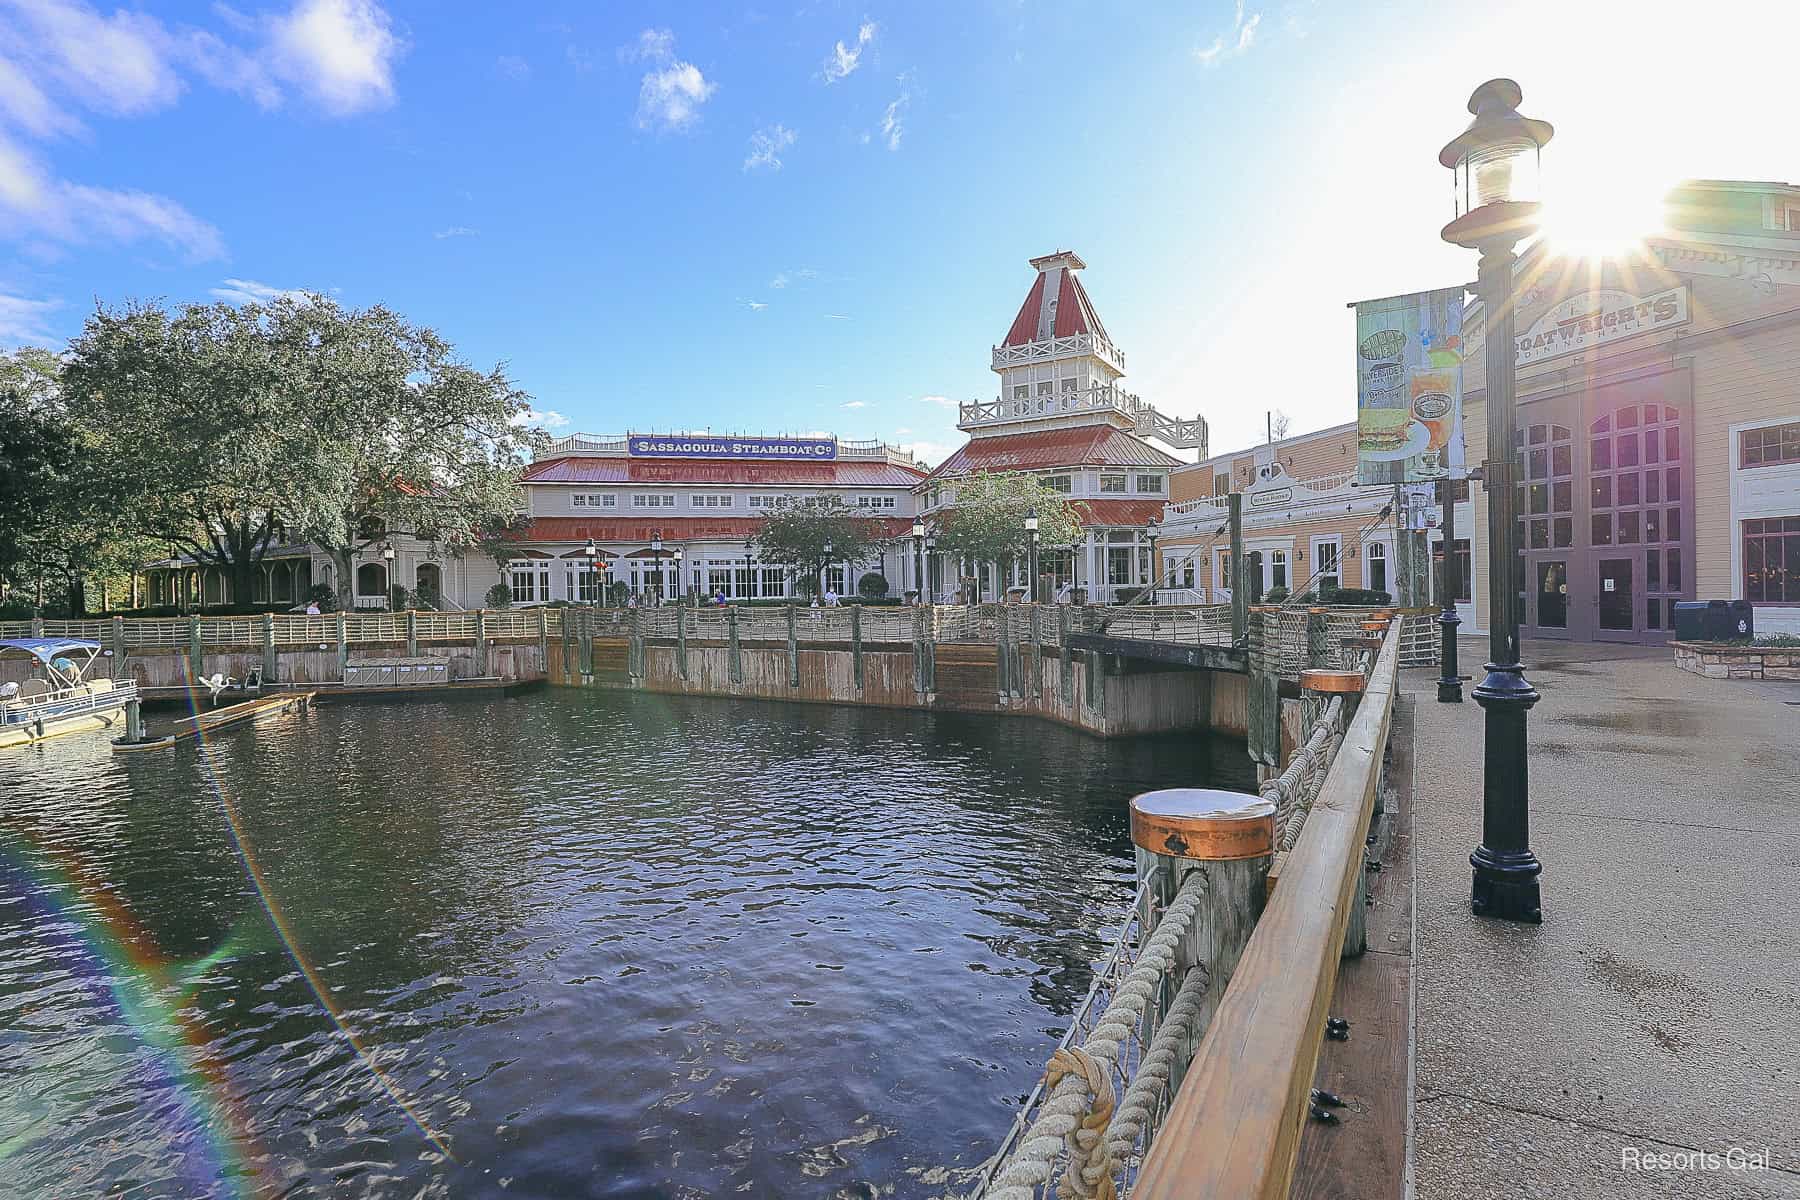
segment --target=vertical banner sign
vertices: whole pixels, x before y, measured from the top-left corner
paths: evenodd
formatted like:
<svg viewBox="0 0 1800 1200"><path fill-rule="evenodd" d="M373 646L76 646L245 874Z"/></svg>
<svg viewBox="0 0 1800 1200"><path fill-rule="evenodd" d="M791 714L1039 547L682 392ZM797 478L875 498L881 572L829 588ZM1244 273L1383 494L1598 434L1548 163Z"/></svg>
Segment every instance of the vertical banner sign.
<svg viewBox="0 0 1800 1200"><path fill-rule="evenodd" d="M1442 478L1465 479L1462 397L1463 340L1462 335L1463 288L1459 286L1357 304L1358 484L1422 483Z"/></svg>

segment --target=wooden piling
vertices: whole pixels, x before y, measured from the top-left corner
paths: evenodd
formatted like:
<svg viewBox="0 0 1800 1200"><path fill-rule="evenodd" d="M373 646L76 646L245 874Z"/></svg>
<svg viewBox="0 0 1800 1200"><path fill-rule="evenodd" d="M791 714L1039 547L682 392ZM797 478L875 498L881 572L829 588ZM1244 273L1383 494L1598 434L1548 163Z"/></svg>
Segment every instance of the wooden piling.
<svg viewBox="0 0 1800 1200"><path fill-rule="evenodd" d="M1234 646L1244 644L1248 634L1248 620L1249 588L1245 586L1247 571L1244 562L1242 522L1242 493L1234 491L1227 495L1230 550L1232 569L1230 581L1232 591L1231 599L1232 638Z"/></svg>
<svg viewBox="0 0 1800 1200"><path fill-rule="evenodd" d="M1073 705L1074 665L1074 656L1069 647L1069 640L1071 632L1071 608L1067 605L1058 605L1059 653L1060 657L1059 670L1062 704Z"/></svg>
<svg viewBox="0 0 1800 1200"><path fill-rule="evenodd" d="M628 672L632 677L641 678L646 674L645 644L642 628L642 610L633 608L631 612L628 647Z"/></svg>
<svg viewBox="0 0 1800 1200"><path fill-rule="evenodd" d="M739 610L735 605L727 610L727 628L729 679L732 684L741 684L744 680L739 623Z"/></svg>
<svg viewBox="0 0 1800 1200"><path fill-rule="evenodd" d="M851 623L851 645L854 687L860 693L864 686L864 666L862 636L862 606L858 604L850 607Z"/></svg>
<svg viewBox="0 0 1800 1200"><path fill-rule="evenodd" d="M122 617L115 616L111 619L110 628L110 637L113 654L115 660L113 674L117 675L123 665L126 653L125 644L124 621Z"/></svg>
<svg viewBox="0 0 1800 1200"><path fill-rule="evenodd" d="M408 657L415 659L418 655L417 612L409 608L405 613L406 621L406 652ZM542 618L542 610L540 610L540 622Z"/></svg>
<svg viewBox="0 0 1800 1200"><path fill-rule="evenodd" d="M204 673L204 661L202 641L198 615L191 615L188 619L188 642L189 674L190 680L198 680Z"/></svg>
<svg viewBox="0 0 1800 1200"><path fill-rule="evenodd" d="M800 686L800 674L797 629L797 607L793 604L787 605L787 650L789 673L789 686L796 689Z"/></svg>
<svg viewBox="0 0 1800 1200"><path fill-rule="evenodd" d="M475 632L475 664L478 677L485 678L490 675L489 662L489 651L485 610L477 610L474 614Z"/></svg>
<svg viewBox="0 0 1800 1200"><path fill-rule="evenodd" d="M686 606L676 608L676 646L677 672L680 679L684 681L688 678L688 664L686 626Z"/></svg>
<svg viewBox="0 0 1800 1200"><path fill-rule="evenodd" d="M279 659L276 646L274 623L274 615L270 613L263 613L261 623L262 647L262 679L265 686L276 682L278 673Z"/></svg>
<svg viewBox="0 0 1800 1200"><path fill-rule="evenodd" d="M346 674L349 655L348 644L348 633L345 613L340 610L336 615L336 638L338 666L341 681Z"/></svg>

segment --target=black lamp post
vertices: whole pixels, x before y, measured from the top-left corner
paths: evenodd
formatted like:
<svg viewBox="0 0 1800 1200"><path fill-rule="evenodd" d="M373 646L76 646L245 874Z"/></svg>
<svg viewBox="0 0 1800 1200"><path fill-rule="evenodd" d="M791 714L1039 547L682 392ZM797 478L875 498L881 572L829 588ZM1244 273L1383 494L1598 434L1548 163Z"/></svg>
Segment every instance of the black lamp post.
<svg viewBox="0 0 1800 1200"><path fill-rule="evenodd" d="M924 541L926 532L926 527L921 519L916 517L911 527L911 536L913 540L915 555L915 588L918 604L927 603L925 579Z"/></svg>
<svg viewBox="0 0 1800 1200"><path fill-rule="evenodd" d="M937 553L937 544L935 536L928 535L925 542L925 559L923 584L929 589L930 560Z"/></svg>
<svg viewBox="0 0 1800 1200"><path fill-rule="evenodd" d="M665 589L664 575L662 562L663 548L663 543L660 530L652 530L651 547L656 568L657 585L660 603L662 593Z"/></svg>
<svg viewBox="0 0 1800 1200"><path fill-rule="evenodd" d="M1535 232L1539 206L1528 192L1542 146L1553 136L1550 124L1522 117L1516 109L1523 95L1513 80L1495 78L1475 89L1467 105L1475 120L1440 152L1440 163L1455 174L1457 217L1441 231L1446 242L1480 251L1477 289L1484 307L1487 458L1482 468L1488 520L1490 657L1485 677L1472 693L1486 715L1482 844L1473 853L1472 910L1478 915L1540 924L1540 862L1529 847L1528 714L1540 695L1525 679L1519 652L1518 614L1513 595L1518 551L1515 516L1518 469L1514 439L1516 424L1513 279L1516 243Z"/></svg>
<svg viewBox="0 0 1800 1200"><path fill-rule="evenodd" d="M823 550L825 563L818 580L820 598L823 603L823 594L826 589L827 581L834 549L834 543L828 540L824 543Z"/></svg>
<svg viewBox="0 0 1800 1200"><path fill-rule="evenodd" d="M1149 544L1150 556L1149 577L1148 581L1151 591L1149 603L1156 604L1156 585L1159 579L1157 567L1156 547L1160 537L1160 526L1154 519L1146 527L1146 537Z"/></svg>
<svg viewBox="0 0 1800 1200"><path fill-rule="evenodd" d="M678 605L682 603L686 595L686 590L682 575L684 556L683 550L678 547L673 550L671 559L672 567L674 601Z"/></svg>
<svg viewBox="0 0 1800 1200"><path fill-rule="evenodd" d="M583 553L590 572L590 607L597 607L600 584L597 576L599 551L591 536L584 546Z"/></svg>
<svg viewBox="0 0 1800 1200"><path fill-rule="evenodd" d="M1440 630L1440 659L1442 674L1437 683L1437 700L1446 703L1462 703L1462 680L1459 673L1457 631L1460 621L1456 603L1460 588L1454 552L1454 500L1452 480L1446 478L1439 481L1443 559L1440 574L1440 612L1437 619Z"/></svg>
<svg viewBox="0 0 1800 1200"><path fill-rule="evenodd" d="M1024 526L1028 536L1028 573L1027 578L1031 603L1039 602L1038 564L1039 538L1039 516L1034 506L1028 511L1024 520Z"/></svg>

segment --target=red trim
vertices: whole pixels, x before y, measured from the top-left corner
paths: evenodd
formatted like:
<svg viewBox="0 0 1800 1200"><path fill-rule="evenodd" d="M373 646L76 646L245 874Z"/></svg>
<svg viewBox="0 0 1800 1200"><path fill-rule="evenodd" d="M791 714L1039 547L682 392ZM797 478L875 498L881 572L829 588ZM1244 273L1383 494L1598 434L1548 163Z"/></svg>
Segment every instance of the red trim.
<svg viewBox="0 0 1800 1200"><path fill-rule="evenodd" d="M972 439L930 474L932 479L981 471L1044 470L1090 466L1103 467L1147 467L1168 468L1182 465L1181 461L1136 437L1103 424L1072 429L1042 431Z"/></svg>
<svg viewBox="0 0 1800 1200"><path fill-rule="evenodd" d="M1140 528L1161 517L1166 502L1160 499L1148 500L1075 500L1070 506L1080 514L1082 527L1123 527Z"/></svg>

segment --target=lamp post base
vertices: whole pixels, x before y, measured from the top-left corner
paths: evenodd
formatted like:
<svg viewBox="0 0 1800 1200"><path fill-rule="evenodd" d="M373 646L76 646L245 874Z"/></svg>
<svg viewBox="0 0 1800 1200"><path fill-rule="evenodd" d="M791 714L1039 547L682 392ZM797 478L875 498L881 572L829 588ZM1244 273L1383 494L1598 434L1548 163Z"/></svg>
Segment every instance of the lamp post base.
<svg viewBox="0 0 1800 1200"><path fill-rule="evenodd" d="M1542 866L1529 849L1514 854L1498 854L1483 846L1469 856L1473 869L1471 908L1474 915L1531 924L1542 924L1539 879Z"/></svg>
<svg viewBox="0 0 1800 1200"><path fill-rule="evenodd" d="M1458 660L1457 629L1461 622L1453 605L1446 605L1437 620L1440 630L1440 657L1443 674L1437 682L1437 701L1443 703L1459 703L1463 702L1462 681L1459 673Z"/></svg>

